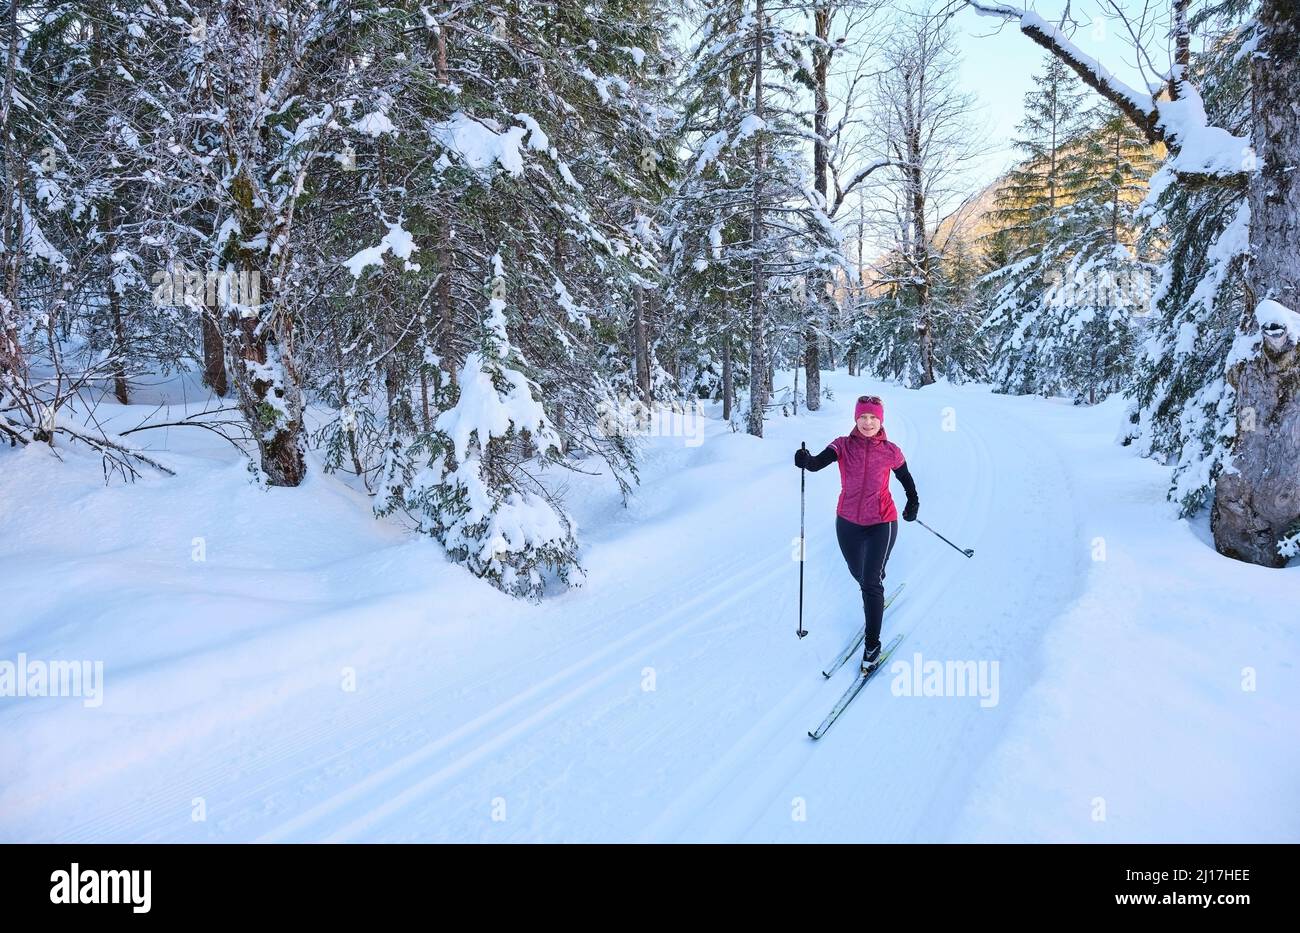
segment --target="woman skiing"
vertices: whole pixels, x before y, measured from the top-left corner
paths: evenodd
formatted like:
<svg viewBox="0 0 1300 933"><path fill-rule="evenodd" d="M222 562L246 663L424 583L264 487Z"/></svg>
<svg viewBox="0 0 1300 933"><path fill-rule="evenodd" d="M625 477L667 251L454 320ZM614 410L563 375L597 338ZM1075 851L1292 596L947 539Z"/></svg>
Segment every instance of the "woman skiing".
<svg viewBox="0 0 1300 933"><path fill-rule="evenodd" d="M839 463L841 483L836 522L837 538L850 572L861 588L865 615L865 633L863 671L867 670L879 660L881 648L880 638L884 601L884 568L896 537L897 511L889 490L889 474L891 470L897 475L907 495L903 516L906 521L915 521L919 507L916 489L901 449L887 438L883 425L883 402L878 396L861 396L855 405L855 428L846 436L835 438L820 454L813 456L803 447L795 453L795 466L816 472L833 462Z"/></svg>

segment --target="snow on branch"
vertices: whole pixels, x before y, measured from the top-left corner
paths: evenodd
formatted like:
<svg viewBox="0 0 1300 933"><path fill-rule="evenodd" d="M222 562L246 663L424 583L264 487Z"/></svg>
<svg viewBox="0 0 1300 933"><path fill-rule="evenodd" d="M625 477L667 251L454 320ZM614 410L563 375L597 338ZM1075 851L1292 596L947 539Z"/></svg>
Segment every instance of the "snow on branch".
<svg viewBox="0 0 1300 933"><path fill-rule="evenodd" d="M141 474L135 469L135 462L147 465L169 476L176 476L175 471L143 452L112 439L102 431L91 433L47 415L46 423L37 428L0 414L0 435L12 445L48 442L53 451L52 436L61 434L85 444L102 455L105 479L115 472L120 472L125 479L134 480Z"/></svg>
<svg viewBox="0 0 1300 933"><path fill-rule="evenodd" d="M1159 115L1158 127L1162 136L1176 152L1167 169L1177 175L1234 176L1256 168L1255 152L1249 139L1236 136L1221 128L1208 124L1203 102L1198 90L1188 82L1180 80L1177 85L1178 95L1175 99L1156 102Z"/></svg>
<svg viewBox="0 0 1300 933"><path fill-rule="evenodd" d="M475 119L460 111L455 111L448 120L429 126L431 137L464 164L475 171L490 172L495 162L511 176L519 177L524 172L524 162L520 150L525 134L530 132L527 126L511 127L503 131L494 123L488 126L488 121Z"/></svg>
<svg viewBox="0 0 1300 933"><path fill-rule="evenodd" d="M410 262L410 258L417 247L410 232L402 228L401 218L395 223L387 224L388 232L376 246L363 249L344 262L353 276L359 278L367 266L374 265L383 266L383 255L388 252L403 260L407 270L418 270L420 265Z"/></svg>

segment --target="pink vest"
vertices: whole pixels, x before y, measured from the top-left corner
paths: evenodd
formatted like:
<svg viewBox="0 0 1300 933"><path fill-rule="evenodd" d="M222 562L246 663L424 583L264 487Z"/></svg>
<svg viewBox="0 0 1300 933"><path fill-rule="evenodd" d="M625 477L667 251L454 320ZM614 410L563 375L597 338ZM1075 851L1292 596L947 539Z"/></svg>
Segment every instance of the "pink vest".
<svg viewBox="0 0 1300 933"><path fill-rule="evenodd" d="M841 490L836 514L859 525L868 525L897 520L898 514L889 489L890 471L902 465L906 461L900 448L888 440L883 425L876 435L866 439L855 429L848 435L834 439L830 445L835 450L841 478Z"/></svg>

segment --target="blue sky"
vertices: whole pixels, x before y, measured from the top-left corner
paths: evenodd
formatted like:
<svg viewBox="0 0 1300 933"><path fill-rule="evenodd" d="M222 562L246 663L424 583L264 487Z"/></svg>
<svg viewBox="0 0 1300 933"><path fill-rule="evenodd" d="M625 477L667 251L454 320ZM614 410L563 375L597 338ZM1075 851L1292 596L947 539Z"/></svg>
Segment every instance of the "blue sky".
<svg viewBox="0 0 1300 933"><path fill-rule="evenodd" d="M963 10L954 23L960 34L962 86L977 94L981 114L977 122L988 134L988 149L972 172L972 183L978 187L993 179L1015 161L1015 152L1011 142L1015 134L1015 127L1022 117L1024 95L1031 89L1033 73L1040 69L1046 53L1009 25L996 32L996 22Z"/></svg>

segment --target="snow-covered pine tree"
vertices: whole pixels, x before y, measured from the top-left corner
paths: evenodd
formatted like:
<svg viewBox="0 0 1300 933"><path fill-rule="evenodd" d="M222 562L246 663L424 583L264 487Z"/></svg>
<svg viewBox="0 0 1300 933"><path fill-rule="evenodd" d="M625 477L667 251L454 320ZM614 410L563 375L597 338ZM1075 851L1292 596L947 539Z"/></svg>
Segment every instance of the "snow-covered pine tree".
<svg viewBox="0 0 1300 933"><path fill-rule="evenodd" d="M1009 172L999 186L989 220L999 241L996 248L1005 254L1001 265L990 272L982 283L989 309L984 326L985 338L992 347L990 377L999 391L1017 394L1034 393L1053 394L1061 388L1061 376L1048 345L1061 328L1060 309L1042 300L1053 281L1059 281L1068 256L1062 253L1070 232L1063 228L1064 209L1071 199L1072 150L1087 126L1086 90L1066 66L1049 55L1024 98L1024 113L1014 144L1025 158Z"/></svg>
<svg viewBox="0 0 1300 933"><path fill-rule="evenodd" d="M128 402L127 368L147 350L137 338L157 329L136 326L149 294L130 230L139 214L139 183L145 172L137 126L138 97L132 93L131 54L139 40L127 31L128 25L140 28L133 5L84 4L70 17L68 9L56 12L37 31L30 48L31 101L40 100L47 145L38 153L29 153L28 168L35 186L43 233L67 258L76 274L47 280L50 290L40 304L58 314L59 340L46 343L40 354L53 364L56 382L74 371L81 386L97 388L109 378L118 401ZM52 394L65 397L61 385Z"/></svg>
<svg viewBox="0 0 1300 933"><path fill-rule="evenodd" d="M24 8L20 17L18 3L9 3L1 12L3 57L0 79L0 138L3 142L0 166L0 339L0 430L10 444L40 441L53 444L61 391L58 385L52 393L42 388L32 369L55 365L49 354L58 355L55 302L63 293L62 284L73 265L53 237L57 223L45 209L50 203L42 196L59 180L45 177L45 170L58 165L58 155L66 148L59 121L44 122L42 105L48 100L47 67L57 75L74 55L65 43L65 11L37 3Z"/></svg>
<svg viewBox="0 0 1300 933"><path fill-rule="evenodd" d="M966 231L954 227L941 246L933 314L936 320L934 352L937 366L949 382L962 383L986 378L988 354L982 329L983 311L977 288L980 271L980 264L976 249Z"/></svg>
<svg viewBox="0 0 1300 933"><path fill-rule="evenodd" d="M300 207L314 196L322 163L340 144L351 103L367 94L372 71L357 64L366 60L370 37L390 13L376 4L331 0L308 6L271 0L251 0L237 5L217 4L199 6L191 18L175 25L168 37L185 64L184 84L158 87L155 96L171 119L160 119L159 171L176 182L174 198L194 204L203 216L204 255L186 257L186 263L255 287L221 288L215 318L238 403L256 444L260 474L272 485L297 486L305 474L303 431L304 386L308 377L297 363L295 333L313 308L315 284L330 272L314 260Z"/></svg>
<svg viewBox="0 0 1300 933"><path fill-rule="evenodd" d="M1156 161L1155 151L1117 108L1103 104L1093 121L1095 125L1070 148L1068 185L1071 201L1063 212L1064 247L1058 254L1069 257L1043 297L1060 326L1041 343L1052 362L1050 369L1059 376L1060 389L1079 402L1093 403L1128 386L1131 378L1137 325L1149 311L1156 266L1137 250L1140 230L1137 213Z"/></svg>
<svg viewBox="0 0 1300 933"><path fill-rule="evenodd" d="M154 172L144 151L144 123L156 104L135 84L150 51L145 29L159 25L166 13L144 2L8 4L0 13L1 137L5 140L0 175L0 434L12 443L53 442L59 435L88 445L103 455L106 474L133 478L140 463L171 472L85 416L86 405L96 405L105 390L127 401L129 372L145 367L166 372L187 353L187 337L170 312L153 309L143 261L148 192Z"/></svg>
<svg viewBox="0 0 1300 933"><path fill-rule="evenodd" d="M946 236L935 240L929 272L926 312L935 336L931 348L934 372L953 382L960 383L983 378L988 358L981 328L982 310L976 290L979 266L971 247L962 236ZM845 345L871 372L913 386L925 384L920 355L917 351L916 324L920 312L916 288L908 281L912 265L894 250L877 262L873 275L878 293L866 301L865 313L855 318Z"/></svg>
<svg viewBox="0 0 1300 933"><path fill-rule="evenodd" d="M571 266L560 253L555 266L576 280L575 290L594 328L609 332L619 352L609 355L589 328L580 336L581 351L558 345L542 359L559 361L542 367L542 387L578 429L588 430L598 409L617 398L636 398L645 404L674 400L683 391L664 363L675 336L668 325L661 251L661 207L677 173L677 148L671 135L678 121L667 103L671 92L669 58L676 54L668 35L672 23L663 0L621 0L607 4L597 15L574 16L569 32L572 48L592 57L582 72L607 74L610 90L592 101L604 105L592 115L565 113L561 137L585 140L576 153L575 170L593 214L606 216L620 225L610 256ZM633 439L600 435L577 445L591 451L597 443L620 450ZM621 464L630 476L636 472L630 455ZM600 381L594 387L582 374L596 372ZM624 347L628 366L614 363Z"/></svg>
<svg viewBox="0 0 1300 933"><path fill-rule="evenodd" d="M747 87L752 84L753 39L746 30L746 5L739 0L702 7L696 42L688 52L687 65L680 77L676 105L683 115L675 134L686 148L682 176L667 206L666 232L670 243L667 266L673 304L682 310L683 323L696 322L682 351L694 394L706 393L717 372L725 420L732 420L738 370L746 381L750 364L743 354L744 310L750 270L742 247L750 234L751 218L746 212L744 189L749 154L731 142L748 116Z"/></svg>
<svg viewBox="0 0 1300 933"><path fill-rule="evenodd" d="M334 466L347 466L353 444L346 434L366 433L354 470L375 473L376 509L382 513L424 501L441 447L436 426L458 396L469 359L482 359L478 319L482 301L481 271L496 256L509 257L509 301L493 314L536 393L532 395L567 456L602 456L625 491L635 478L634 438L605 430L604 409L636 384L633 361L640 349L653 390L666 397L673 389L653 354L658 341L646 328L656 306L658 233L652 217L672 172L672 147L662 139L667 18L654 0L601 4L596 16L581 16L562 4L526 3L506 7L449 5L405 11L416 23L373 56L392 65L375 123L388 128L374 140L354 133L354 168L331 167L334 198L363 189L373 218L367 227L365 203L337 201L347 221L330 232L334 249L377 242L339 264L353 279L334 344L348 350L339 360L324 352L322 384L340 404L345 394L388 413L372 423L345 412L328 429ZM480 562L468 547L449 547L449 554L513 592L538 592L525 567L549 562L565 577L567 545L558 536L550 543L532 539L508 560L514 572ZM504 503L520 495L518 482L494 468L478 474ZM568 527L559 498L546 499L560 526ZM425 41L410 43L412 28Z"/></svg>
<svg viewBox="0 0 1300 933"><path fill-rule="evenodd" d="M456 379L453 405L436 417L431 465L412 479L405 494L404 508L442 543L450 557L511 595L537 599L546 587L542 569L549 569L570 586L582 582L573 524L532 470L561 456L561 441L537 396L537 385L523 373L528 364L510 342L505 315L509 286L501 254L494 254L486 291L490 294L477 348L468 353Z"/></svg>

